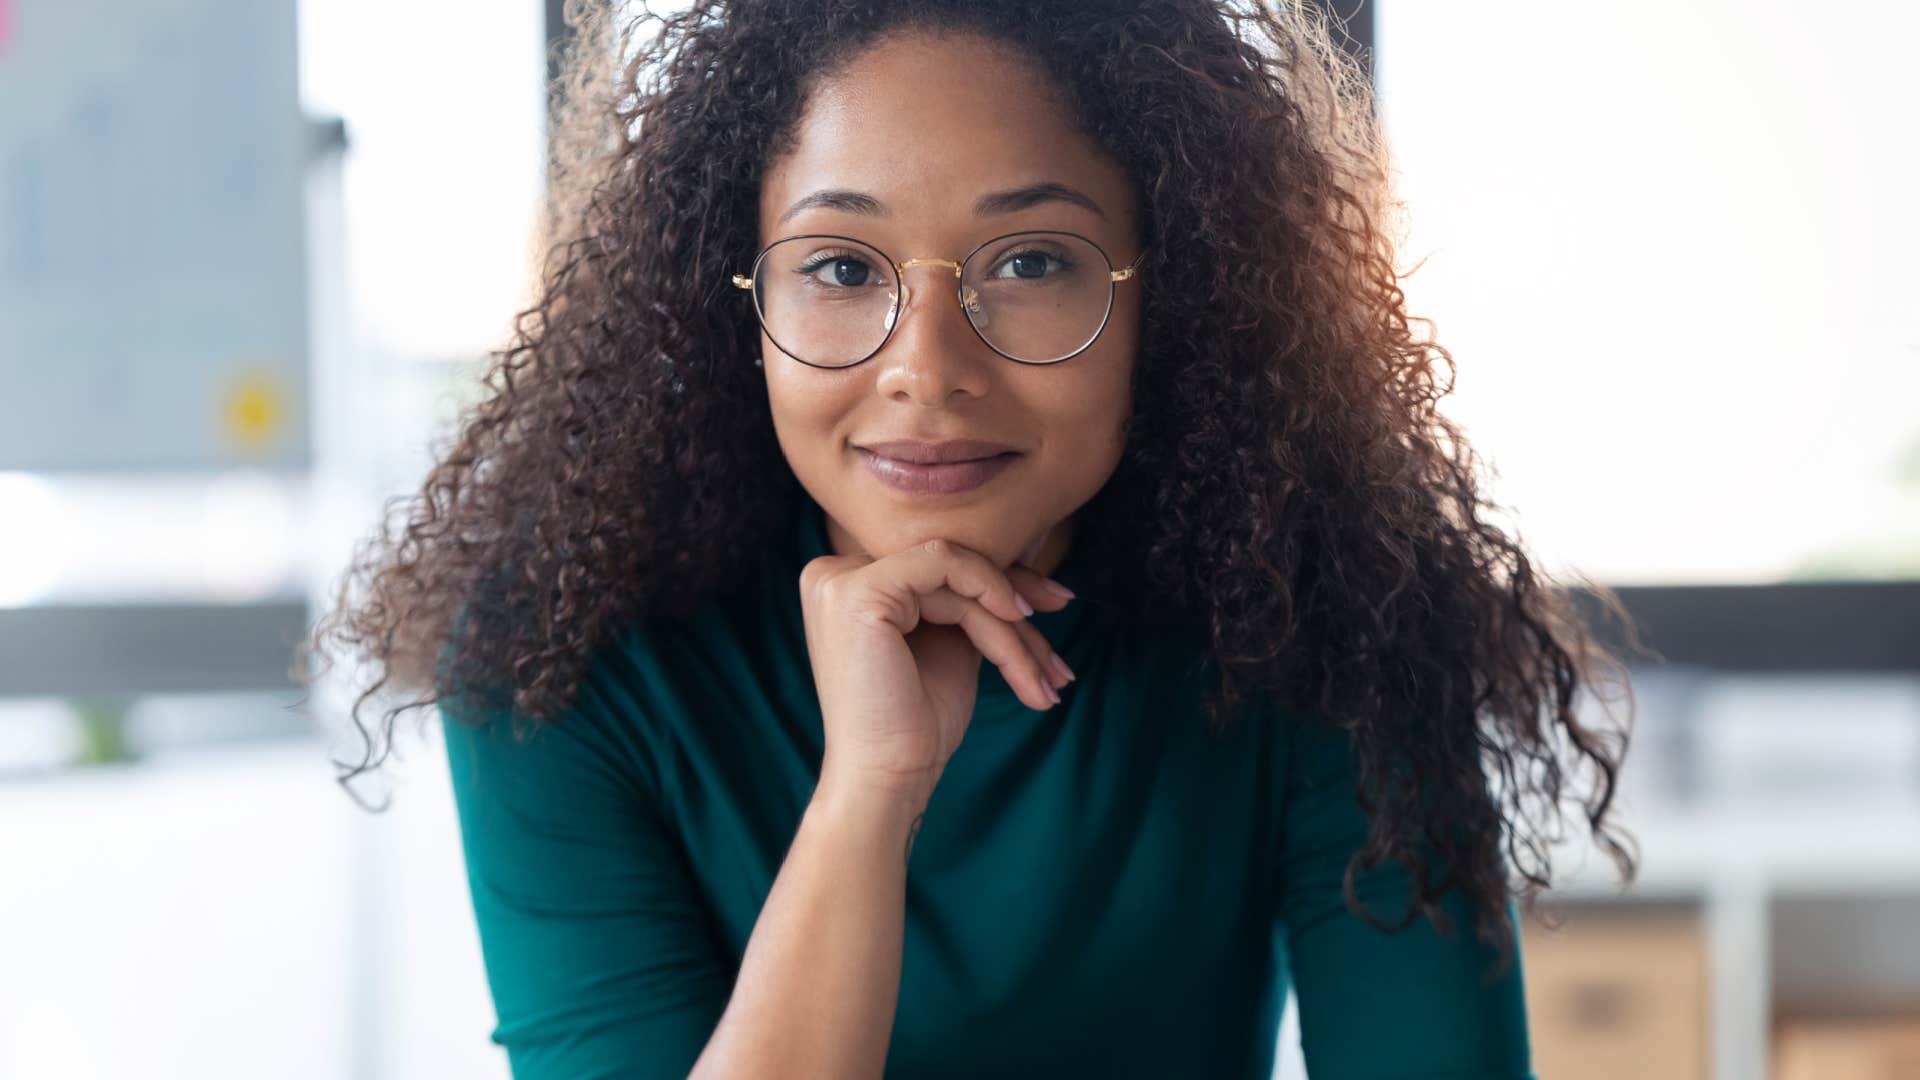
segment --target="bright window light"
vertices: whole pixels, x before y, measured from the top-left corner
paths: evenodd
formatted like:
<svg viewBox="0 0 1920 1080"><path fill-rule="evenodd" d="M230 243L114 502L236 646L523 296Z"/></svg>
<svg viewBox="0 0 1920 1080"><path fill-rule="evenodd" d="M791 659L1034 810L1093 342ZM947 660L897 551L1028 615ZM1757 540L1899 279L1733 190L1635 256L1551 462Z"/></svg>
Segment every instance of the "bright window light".
<svg viewBox="0 0 1920 1080"><path fill-rule="evenodd" d="M1383 112L1408 212L1402 270L1428 260L1405 284L1412 313L1429 318L1461 369L1447 410L1499 472L1494 495L1549 564L1570 564L1606 583L1758 582L1822 578L1920 578L1920 181L1920 140L1911 136L1920 72L1908 53L1920 34L1920 5L1887 1L1841 7L1804 0L1749 6L1720 2L1569 4L1379 0L1377 60Z"/></svg>

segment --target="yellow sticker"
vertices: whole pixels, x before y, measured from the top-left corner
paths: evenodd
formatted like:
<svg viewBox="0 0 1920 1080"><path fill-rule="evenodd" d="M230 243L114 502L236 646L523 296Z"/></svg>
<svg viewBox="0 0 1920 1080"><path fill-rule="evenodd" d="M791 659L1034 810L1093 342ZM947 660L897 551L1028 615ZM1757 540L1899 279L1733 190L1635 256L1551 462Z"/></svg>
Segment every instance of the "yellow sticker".
<svg viewBox="0 0 1920 1080"><path fill-rule="evenodd" d="M285 429L288 411L288 397L279 378L272 373L255 371L241 373L229 378L222 392L219 408L221 427L228 440L243 450L254 451L264 449L279 438Z"/></svg>

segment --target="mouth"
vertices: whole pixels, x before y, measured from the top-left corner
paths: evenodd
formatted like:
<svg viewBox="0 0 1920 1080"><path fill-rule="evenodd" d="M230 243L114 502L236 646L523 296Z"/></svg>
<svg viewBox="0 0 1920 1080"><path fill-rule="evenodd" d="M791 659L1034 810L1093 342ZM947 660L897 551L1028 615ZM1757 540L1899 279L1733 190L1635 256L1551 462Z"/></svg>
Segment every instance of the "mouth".
<svg viewBox="0 0 1920 1080"><path fill-rule="evenodd" d="M989 441L961 439L936 442L907 439L895 439L859 444L855 447L893 460L910 464L924 465L958 463L989 459L1005 454L1019 452L1014 446Z"/></svg>
<svg viewBox="0 0 1920 1080"><path fill-rule="evenodd" d="M885 486L905 494L921 496L958 494L981 487L1002 473L1024 454L1017 451L1007 451L970 459L930 463L905 461L882 454L866 447L855 447L869 471Z"/></svg>

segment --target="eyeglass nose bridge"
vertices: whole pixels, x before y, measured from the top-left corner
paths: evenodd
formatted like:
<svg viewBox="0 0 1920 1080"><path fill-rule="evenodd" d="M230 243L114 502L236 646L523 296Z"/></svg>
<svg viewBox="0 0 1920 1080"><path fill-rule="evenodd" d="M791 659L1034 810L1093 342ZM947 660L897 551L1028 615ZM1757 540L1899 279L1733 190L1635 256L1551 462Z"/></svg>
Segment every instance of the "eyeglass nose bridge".
<svg viewBox="0 0 1920 1080"><path fill-rule="evenodd" d="M963 264L957 261L949 259L928 257L917 257L896 265L896 271L904 278L904 274L907 269L916 265L926 264L931 265L946 265L952 267L957 279L962 276Z"/></svg>
<svg viewBox="0 0 1920 1080"><path fill-rule="evenodd" d="M963 278L964 264L956 260L932 257L916 257L894 265L899 288L894 297L885 320L885 328L891 333L899 314L911 299L911 290L906 278L906 270L917 265L942 265L951 267L957 280ZM970 319L976 319L982 314L977 290L967 289L964 295L960 297L963 308Z"/></svg>

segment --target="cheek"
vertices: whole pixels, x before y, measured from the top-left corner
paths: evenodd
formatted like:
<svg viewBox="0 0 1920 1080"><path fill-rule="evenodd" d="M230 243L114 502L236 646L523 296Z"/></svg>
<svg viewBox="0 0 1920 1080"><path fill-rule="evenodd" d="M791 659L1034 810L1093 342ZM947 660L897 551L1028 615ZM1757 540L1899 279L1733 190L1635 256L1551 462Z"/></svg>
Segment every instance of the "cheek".
<svg viewBox="0 0 1920 1080"><path fill-rule="evenodd" d="M1125 425L1131 410L1131 371L1126 350L1096 355L1091 351L1080 358L1095 361L1074 373L1074 377L1053 386L1046 402L1036 402L1036 414L1044 416L1054 469L1062 480L1078 487L1086 478L1105 478L1117 462L1124 446Z"/></svg>
<svg viewBox="0 0 1920 1080"><path fill-rule="evenodd" d="M790 362L767 374L768 400L778 442L791 463L799 470L807 463L829 460L841 452L849 433L845 430L853 409L852 390L835 380L818 378L821 372L788 370L793 366Z"/></svg>
<svg viewBox="0 0 1920 1080"><path fill-rule="evenodd" d="M1109 346L1100 353L1097 364L1089 366L1089 377L1079 389L1078 408L1089 436L1098 440L1113 439L1133 412L1132 384L1136 359L1133 333L1116 334L1112 343L1104 339L1098 344Z"/></svg>

